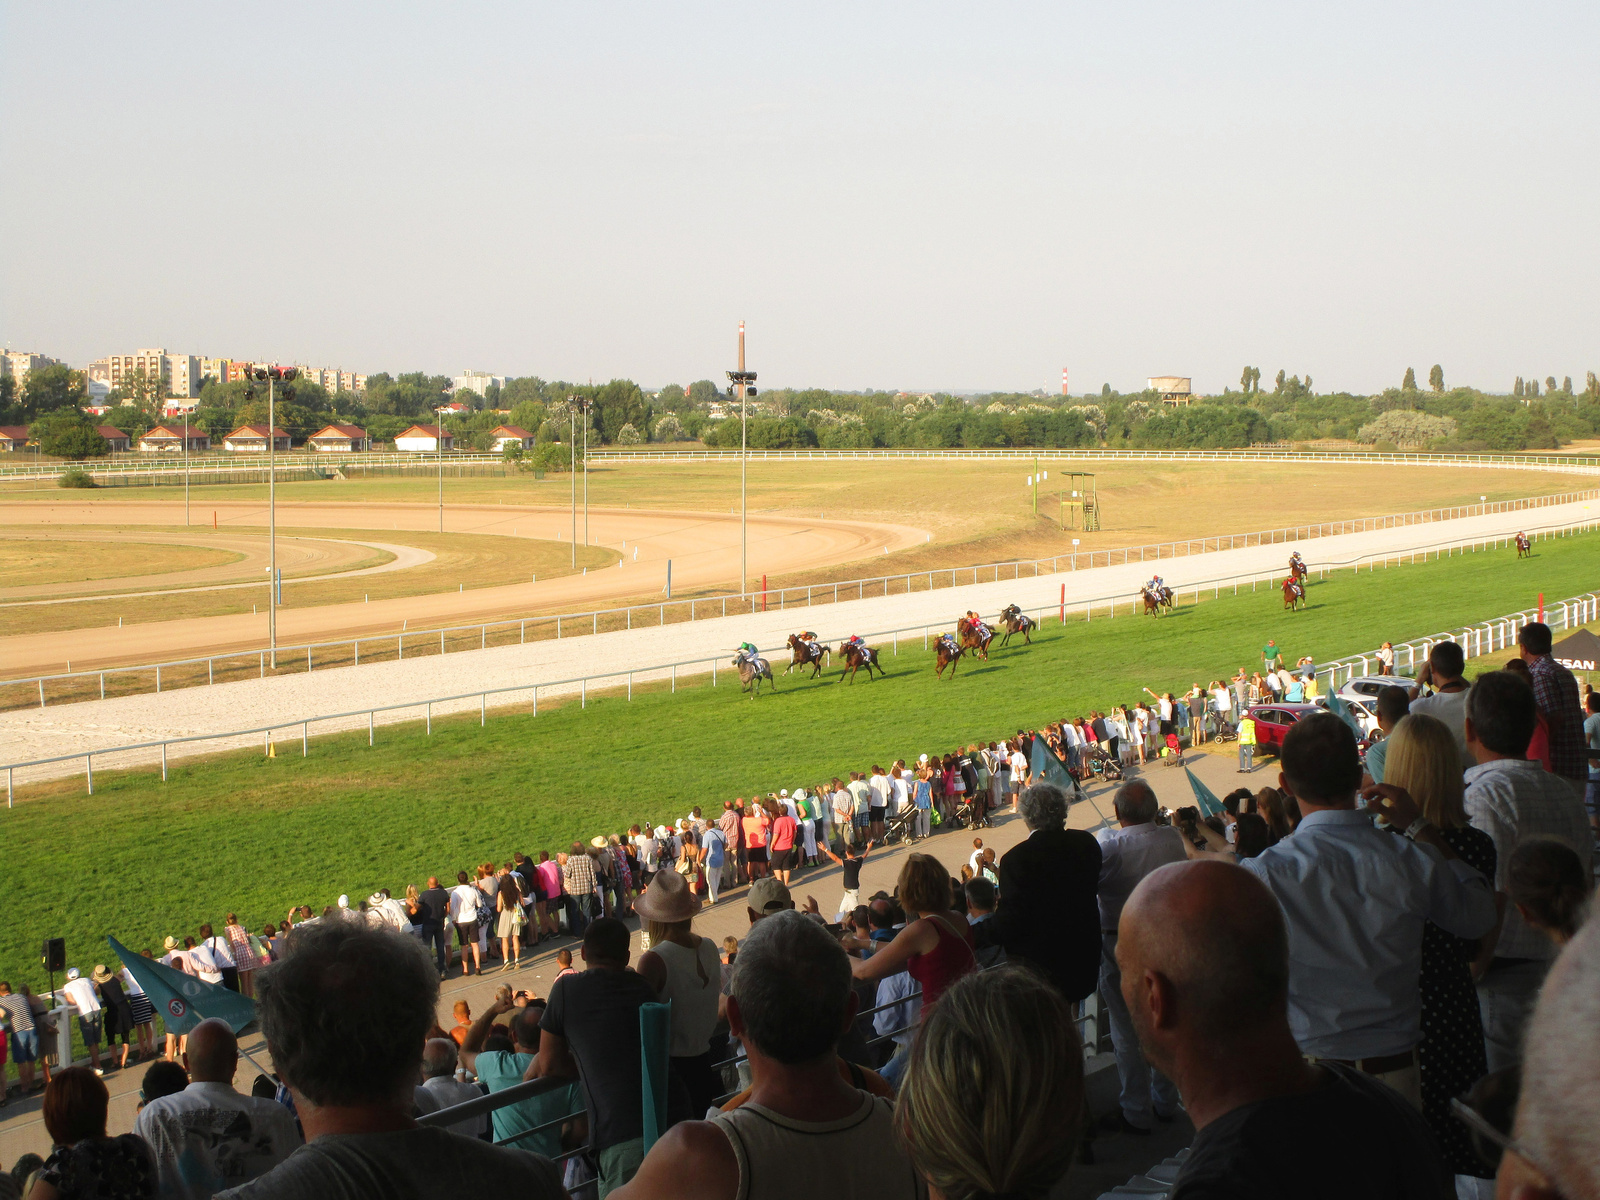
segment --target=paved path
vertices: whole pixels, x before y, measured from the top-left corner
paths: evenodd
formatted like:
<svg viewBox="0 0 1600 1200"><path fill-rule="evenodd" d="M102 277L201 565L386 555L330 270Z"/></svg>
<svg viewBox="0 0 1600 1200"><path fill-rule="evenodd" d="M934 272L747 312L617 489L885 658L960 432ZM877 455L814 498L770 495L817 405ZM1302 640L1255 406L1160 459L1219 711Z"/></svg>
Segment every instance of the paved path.
<svg viewBox="0 0 1600 1200"><path fill-rule="evenodd" d="M162 739L299 722L323 714L357 712L362 715L312 726L312 733L362 727L373 703L417 706L377 717L380 722L419 719L422 703L430 698L635 670L635 683L664 678L668 672L639 670L657 664L704 660L679 672L709 671L712 656L722 660L721 681L731 680L726 663L732 648L747 640L767 649L780 648L789 633L807 624L832 642L856 632L889 646L891 629L910 630L906 638L953 627L954 616L971 608L992 615L1011 602L1029 609L1055 609L1065 588L1067 605L1093 605L1098 612L1115 596L1126 619L1129 599L1158 564L1131 564L840 603L801 610L780 611L372 664L0 714L0 764ZM1522 513L1498 514L1315 539L1300 547L1310 567L1348 564L1365 555L1395 555L1529 529L1577 524L1600 519L1599 499ZM1179 592L1237 575L1281 577L1291 547L1282 543L1161 560L1161 572ZM230 746L263 745L260 735L174 747L169 754L212 752ZM83 772L80 761L17 771L16 782ZM97 760L102 769L157 760L159 752L143 751ZM435 706L435 715L479 709L477 697ZM530 697L525 690L499 700L526 706ZM574 685L541 690L541 696L578 692ZM296 738L298 726L281 736Z"/></svg>
<svg viewBox="0 0 1600 1200"><path fill-rule="evenodd" d="M524 969L462 979L454 973L442 988L437 1011L440 1024L447 1029L453 1025L452 1008L456 1000L466 1000L475 1014L487 1007L501 983L547 996L558 968L554 957L559 948L576 946L575 940L564 937L543 944ZM900 845L871 853L862 873L862 895L891 890L909 851L935 854L956 875L972 850L971 833L950 832L909 847ZM11 1162L26 1151L48 1154L48 1139L40 1122L37 1097L0 1109L0 1161ZM696 920L695 931L718 942L728 935L742 937L748 928L743 887L725 893L717 907L705 910ZM115 1134L132 1128L144 1065L105 1076L112 1095L108 1129ZM1106 1178L1119 1183L1147 1163L1161 1159L1160 1150L1142 1158L1150 1144L1143 1139L1102 1137L1096 1148L1100 1159L1121 1163L1121 1155L1131 1155L1126 1164L1116 1166ZM799 871L792 883L798 901L812 894L829 915L843 893L837 866ZM1195 802L1183 772L1152 767L1142 777L1134 767L1130 777L1146 778L1163 804L1171 809ZM1232 753L1192 756L1194 771L1220 797L1240 783ZM1074 805L1069 813L1069 827L1094 830L1111 811L1112 784L1090 788L1090 800ZM992 829L980 831L986 845L1002 855L1028 834L1021 821L1003 814ZM243 1038L243 1047L266 1067L271 1063L259 1032L251 1029ZM1276 760L1268 760L1247 782L1254 788L1276 783ZM904 755L904 746L863 748L862 763ZM1103 1173L1080 1172L1100 1182L1090 1188L1070 1188L1064 1195L1091 1197L1106 1189ZM503 860L515 846L487 843L479 857ZM242 1059L235 1086L247 1092L256 1069ZM331 883L328 895L304 898L317 909L331 902L345 885ZM440 863L426 869L453 875L456 864ZM785 780L769 780L769 791L785 785ZM390 889L399 892L406 881L396 880Z"/></svg>

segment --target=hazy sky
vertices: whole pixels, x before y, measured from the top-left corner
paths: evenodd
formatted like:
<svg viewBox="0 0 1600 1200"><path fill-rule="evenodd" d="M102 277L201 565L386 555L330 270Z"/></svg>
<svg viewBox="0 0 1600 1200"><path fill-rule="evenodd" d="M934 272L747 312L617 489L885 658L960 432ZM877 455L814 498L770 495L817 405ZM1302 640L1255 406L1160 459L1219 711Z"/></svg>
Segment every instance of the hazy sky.
<svg viewBox="0 0 1600 1200"><path fill-rule="evenodd" d="M140 347L382 370L462 371L683 383L733 367L736 321L748 321L750 365L769 386L1056 390L1068 364L1073 390L1140 387L1151 373L1190 374L1204 391L1237 384L1243 364L1312 375L1318 389L1375 390L1440 361L1449 381L1507 390L1513 377L1600 371L1600 4L1340 3L761 4L27 3L0 0L0 340L76 362Z"/></svg>

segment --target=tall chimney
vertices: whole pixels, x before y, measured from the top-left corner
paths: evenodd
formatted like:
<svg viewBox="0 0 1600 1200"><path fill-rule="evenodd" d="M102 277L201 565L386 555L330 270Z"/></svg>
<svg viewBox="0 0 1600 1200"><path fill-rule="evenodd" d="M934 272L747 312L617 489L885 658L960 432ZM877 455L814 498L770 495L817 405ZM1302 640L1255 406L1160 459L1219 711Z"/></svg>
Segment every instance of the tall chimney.
<svg viewBox="0 0 1600 1200"><path fill-rule="evenodd" d="M1064 397L1068 395L1068 368L1063 366L1062 373L1061 393Z"/></svg>
<svg viewBox="0 0 1600 1200"><path fill-rule="evenodd" d="M741 320L739 323L738 338L738 371L743 373L745 369L745 323Z"/></svg>

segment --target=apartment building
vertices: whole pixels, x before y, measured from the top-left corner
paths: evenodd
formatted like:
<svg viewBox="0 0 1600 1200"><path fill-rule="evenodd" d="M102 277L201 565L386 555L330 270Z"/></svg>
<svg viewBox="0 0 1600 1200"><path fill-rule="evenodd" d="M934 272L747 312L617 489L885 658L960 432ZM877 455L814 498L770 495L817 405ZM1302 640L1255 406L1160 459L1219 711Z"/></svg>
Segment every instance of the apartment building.
<svg viewBox="0 0 1600 1200"><path fill-rule="evenodd" d="M330 368L318 368L300 365L299 370L304 378L325 388L330 394L342 391L358 395L365 392L367 375Z"/></svg>
<svg viewBox="0 0 1600 1200"><path fill-rule="evenodd" d="M163 348L145 348L128 355L113 355L90 363L87 372L90 378L104 381L114 388L125 380L140 374L161 380L164 395L182 398L198 397L202 381L200 357L195 355L170 354Z"/></svg>
<svg viewBox="0 0 1600 1200"><path fill-rule="evenodd" d="M8 349L0 349L0 375L11 376L19 390L25 385L26 379L30 371L57 365L63 365L61 361L48 356L32 352L14 351Z"/></svg>
<svg viewBox="0 0 1600 1200"><path fill-rule="evenodd" d="M487 390L491 385L503 389L506 382L506 377L486 372L467 370L452 380L453 391L471 390L481 397L487 396Z"/></svg>

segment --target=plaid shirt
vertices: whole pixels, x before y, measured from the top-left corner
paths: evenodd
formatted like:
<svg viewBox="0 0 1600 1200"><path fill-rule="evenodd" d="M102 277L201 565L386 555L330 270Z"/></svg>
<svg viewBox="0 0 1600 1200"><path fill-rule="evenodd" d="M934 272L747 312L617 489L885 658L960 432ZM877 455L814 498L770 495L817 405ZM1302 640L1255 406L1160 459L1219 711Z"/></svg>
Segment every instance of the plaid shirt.
<svg viewBox="0 0 1600 1200"><path fill-rule="evenodd" d="M567 863L562 869L564 885L567 893L575 897L589 895L595 890L596 880L593 860L586 854L569 854Z"/></svg>
<svg viewBox="0 0 1600 1200"><path fill-rule="evenodd" d="M1547 721L1552 773L1571 780L1584 781L1588 779L1587 749L1583 726L1584 716L1577 682L1571 671L1557 662L1549 655L1539 655L1529 662L1537 704Z"/></svg>

